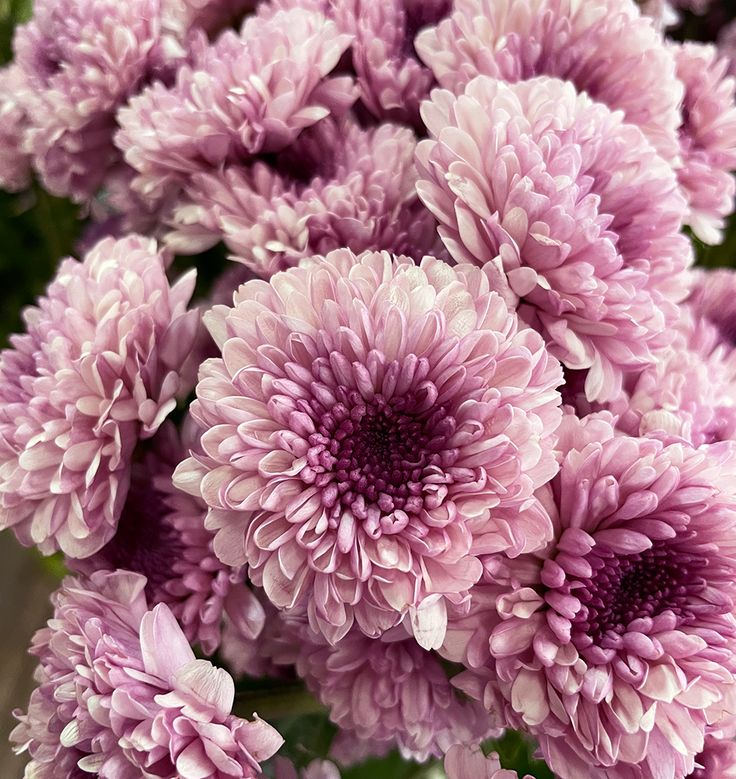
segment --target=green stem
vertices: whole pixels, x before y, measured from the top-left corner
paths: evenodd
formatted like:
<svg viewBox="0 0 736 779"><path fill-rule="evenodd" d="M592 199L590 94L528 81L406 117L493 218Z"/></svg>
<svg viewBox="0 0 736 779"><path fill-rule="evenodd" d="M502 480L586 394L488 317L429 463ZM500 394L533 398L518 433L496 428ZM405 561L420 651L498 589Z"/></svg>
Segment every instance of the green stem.
<svg viewBox="0 0 736 779"><path fill-rule="evenodd" d="M263 690L238 693L235 700L234 713L240 716L249 718L256 712L261 718L269 721L289 716L295 716L318 713L326 713L325 707L310 693L300 685L286 685Z"/></svg>

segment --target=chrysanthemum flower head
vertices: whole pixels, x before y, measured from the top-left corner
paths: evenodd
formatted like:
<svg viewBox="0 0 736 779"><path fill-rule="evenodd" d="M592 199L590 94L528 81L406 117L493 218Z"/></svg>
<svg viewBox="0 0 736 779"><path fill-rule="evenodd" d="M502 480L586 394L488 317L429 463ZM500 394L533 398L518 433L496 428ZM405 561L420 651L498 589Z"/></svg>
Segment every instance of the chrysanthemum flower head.
<svg viewBox="0 0 736 779"><path fill-rule="evenodd" d="M143 196L155 201L183 183L191 173L216 169L225 162L247 161L260 152L277 152L295 140L301 131L333 113L342 114L356 99L352 77L330 75L352 39L338 30L336 24L317 11L298 8L278 12L270 18L248 17L239 34L227 30L211 46L202 41L193 47L192 64L178 69L175 84L170 89L158 82L134 98L119 113L120 130L115 139L127 162L138 172L132 186Z"/></svg>
<svg viewBox="0 0 736 779"><path fill-rule="evenodd" d="M680 230L686 207L671 166L658 156L637 127L622 122L622 116L576 92L572 84L544 77L510 85L482 76L472 81L459 97L438 89L422 111L432 138L417 145L420 196L440 222L440 235L456 261L499 265L519 303L519 315L543 334L551 349L567 368L587 370L586 392L590 400L606 400L619 394L624 373L652 363L669 342L668 326L676 319L676 304L686 295L690 277L684 272L691 261L692 247Z"/></svg>
<svg viewBox="0 0 736 779"><path fill-rule="evenodd" d="M736 620L733 613L736 564L736 504L734 448L728 443L694 449L684 444L615 435L609 419L598 414L581 423L568 416L560 427L561 468L547 492L551 512L557 514L555 540L543 553L485 566L490 584L479 586L469 615L448 626L447 656L462 659L473 669L461 682L462 688L480 698L510 726L526 730L536 738L551 769L563 779L601 774L612 779L684 777L692 772L707 735L736 711Z"/></svg>
<svg viewBox="0 0 736 779"><path fill-rule="evenodd" d="M385 744L388 750L396 744L405 759L425 761L431 756L440 757L454 744L476 745L488 738L500 736L501 731L493 727L490 717L479 703L466 699L452 686L439 659L434 653L421 648L402 626L397 626L378 639L369 638L355 627L333 647L303 625L288 618L285 639L293 644L297 671L308 687L329 710L330 719L350 738L373 744Z"/></svg>
<svg viewBox="0 0 736 779"><path fill-rule="evenodd" d="M27 124L26 114L19 101L19 95L24 87L21 73L17 65L8 65L0 69L0 189L12 192L20 191L29 186L31 181L30 160L24 149L24 141Z"/></svg>
<svg viewBox="0 0 736 779"><path fill-rule="evenodd" d="M579 91L615 110L623 110L627 123L638 126L662 157L671 162L677 161L679 153L677 135L680 119L679 107L683 92L682 84L676 79L674 57L664 44L662 36L631 0L606 0L600 3L581 0L455 0L452 14L437 26L419 33L415 44L421 58L434 73L441 86L458 93L477 75L486 75L505 82L514 82L544 75L572 82Z"/></svg>
<svg viewBox="0 0 736 779"><path fill-rule="evenodd" d="M733 211L736 182L731 172L736 169L736 81L728 72L729 62L714 45L687 42L683 44L673 44L677 65L677 76L684 83L683 121L679 131L683 166L678 171L678 179L689 202L688 223L699 238L708 243L720 243L726 217Z"/></svg>
<svg viewBox="0 0 736 779"><path fill-rule="evenodd" d="M14 37L15 60L24 78L20 101L28 116L26 147L45 187L52 193L81 201L90 198L100 186L110 168L120 160L112 141L115 128L115 110L168 58L161 26L159 0L133 0L123 3L105 0L40 0L34 4L34 15L30 22L18 28ZM172 55L185 53L172 41Z"/></svg>
<svg viewBox="0 0 736 779"><path fill-rule="evenodd" d="M340 250L273 276L270 282L250 281L236 293L233 308L216 307L206 322L224 356L203 364L192 414L203 429L202 451L179 466L175 480L182 488L202 496L210 508L207 526L218 530L214 551L231 564L249 563L250 576L279 608L306 606L314 629L337 641L356 619L362 630L373 637L400 621L411 608L419 641L432 646L443 634L444 598L463 594L482 573L475 554L502 550L514 555L543 545L550 532L549 520L531 496L557 470L552 448L559 414L560 365L548 354L538 333L521 327L481 270L467 266L456 269L430 257L417 266L408 259L370 252L356 258L349 250Z"/></svg>
<svg viewBox="0 0 736 779"><path fill-rule="evenodd" d="M40 686L32 693L28 713L18 715L20 722L11 736L19 753L27 750L31 759L25 773L43 779L78 779L90 774L108 777L156 776L162 779L253 779L260 774L259 763L273 755L283 742L276 730L261 720L247 721L231 715L235 685L228 673L196 658L168 607L162 604L147 612L145 578L131 572L96 572L89 580L68 578L54 597L55 612L47 627L35 634L32 651L40 660L36 677Z"/></svg>
<svg viewBox="0 0 736 779"><path fill-rule="evenodd" d="M36 544L45 555L61 548L69 557L86 557L100 548L113 536L128 488L132 453L139 438L151 437L176 404L176 394L186 387L185 377L191 369L187 359L199 325L199 312L185 310L195 282L192 272L171 287L166 276L164 258L153 241L134 235L120 240L104 239L87 254L83 262L65 259L44 297L24 314L27 333L11 337L11 347L0 354L0 528L12 527L22 544Z"/></svg>
<svg viewBox="0 0 736 779"><path fill-rule="evenodd" d="M415 187L417 176L414 163L415 137L410 129L388 123L364 130L354 119L336 121L327 118L303 133L280 157L278 171L259 161L250 167L232 166L222 171L194 175L180 206L176 209L172 220L175 229L166 236L167 244L178 251L194 252L221 239L232 253L231 257L265 278L298 262L301 258L348 246L355 253L370 249L409 255L419 259L438 243L434 218L418 199Z"/></svg>
<svg viewBox="0 0 736 779"><path fill-rule="evenodd" d="M127 570L146 576L146 599L150 605L165 603L176 617L189 641L199 645L208 656L219 647L226 628L245 642L254 641L263 629L265 614L259 600L245 585L244 568L232 568L220 562L213 552L214 534L203 526L207 508L202 501L175 488L171 482L174 469L188 451L171 423L166 423L156 435L146 456L131 467L131 482L114 537L99 551L85 560L72 562L73 569L89 575L96 570ZM196 428L186 423L184 441L194 449Z"/></svg>

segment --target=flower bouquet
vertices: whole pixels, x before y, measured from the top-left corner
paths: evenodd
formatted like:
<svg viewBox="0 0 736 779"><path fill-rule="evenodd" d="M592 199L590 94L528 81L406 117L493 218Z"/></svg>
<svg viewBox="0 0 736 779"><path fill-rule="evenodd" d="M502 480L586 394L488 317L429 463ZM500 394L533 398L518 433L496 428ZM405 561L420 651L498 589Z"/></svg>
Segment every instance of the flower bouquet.
<svg viewBox="0 0 736 779"><path fill-rule="evenodd" d="M569 0L36 0L31 17L15 29L12 62L0 72L0 186L70 200L83 222L74 257L65 259L0 358L0 528L62 562L67 574L52 597L54 615L33 639L37 684L10 737L30 779L333 779L390 778L728 779L736 772L736 272L707 267L731 262L736 123L727 4Z"/></svg>

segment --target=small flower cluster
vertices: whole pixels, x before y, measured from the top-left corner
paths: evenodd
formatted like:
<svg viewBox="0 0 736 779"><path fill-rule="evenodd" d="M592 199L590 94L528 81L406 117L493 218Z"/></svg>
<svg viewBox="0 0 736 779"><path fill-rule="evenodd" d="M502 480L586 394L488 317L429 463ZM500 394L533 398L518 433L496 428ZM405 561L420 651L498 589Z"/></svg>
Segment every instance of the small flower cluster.
<svg viewBox="0 0 736 779"><path fill-rule="evenodd" d="M44 296L24 313L25 328L0 355L0 526L45 555L61 552L70 574L53 597L54 615L33 640L38 686L11 737L37 779L256 779L336 779L352 764L397 749L404 760L442 761L448 779L517 779L485 743L512 728L537 741L540 756L560 779L721 779L736 775L736 312L736 272L694 270L694 241L720 243L736 194L736 82L715 45L666 40L667 4L626 0L129 0L36 0L33 18L15 31L13 63L0 72L0 187L20 192L35 178L49 191L83 204L91 222L82 259L63 259ZM261 675L283 692L298 681L337 728L331 747L318 754L283 742L276 729L236 701L253 701ZM177 270L222 243L232 263L194 301L196 273Z"/></svg>

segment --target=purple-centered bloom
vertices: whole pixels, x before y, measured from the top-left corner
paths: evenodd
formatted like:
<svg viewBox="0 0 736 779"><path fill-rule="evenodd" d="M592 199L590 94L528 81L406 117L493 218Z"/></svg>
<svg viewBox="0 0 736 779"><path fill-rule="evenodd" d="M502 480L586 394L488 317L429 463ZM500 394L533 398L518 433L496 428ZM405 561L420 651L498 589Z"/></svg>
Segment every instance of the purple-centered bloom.
<svg viewBox="0 0 736 779"><path fill-rule="evenodd" d="M12 192L21 191L30 185L31 180L30 159L24 148L24 139L27 128L27 117L18 99L24 87L21 72L17 65L12 64L0 69L0 189Z"/></svg>
<svg viewBox="0 0 736 779"><path fill-rule="evenodd" d="M151 443L151 449L142 461L132 464L130 486L114 537L92 557L71 564L75 570L90 575L96 570L127 570L146 576L146 596L149 604L165 603L176 617L189 641L198 644L208 656L219 647L226 629L247 643L255 641L263 629L266 615L257 597L244 585L245 569L223 565L213 552L214 534L203 526L207 508L202 501L175 488L172 483L173 470L190 449L183 445L173 425L166 423ZM185 442L196 448L194 425L185 425Z"/></svg>
<svg viewBox="0 0 736 779"><path fill-rule="evenodd" d="M168 607L161 603L149 612L144 593L146 578L130 572L95 572L89 580L67 577L54 597L54 617L35 635L31 652L40 659L36 679L40 685L32 694L27 714L17 713L20 722L11 736L18 752L28 752L31 759L25 774L43 779L80 779L91 774L104 779L137 779L143 775L163 779L253 779L260 774L259 763L273 755L283 742L277 731L261 720L246 721L230 714L234 698L234 682L228 673L196 658Z"/></svg>
<svg viewBox="0 0 736 779"><path fill-rule="evenodd" d="M195 284L193 271L170 287L165 270L165 259L152 240L134 235L120 240L104 239L79 262L70 258L63 261L44 298L24 313L26 333L11 337L11 347L0 354L0 528L12 527L21 544L38 546L45 555L60 549L70 557L86 557L98 550L113 536L128 490L132 454L138 440L152 436L176 404L176 395L186 389L192 369L188 359L199 325L199 312L185 309Z"/></svg>
<svg viewBox="0 0 736 779"><path fill-rule="evenodd" d="M721 242L725 218L733 212L736 181L730 171L736 170L736 105L735 98L736 80L728 74L729 61L714 46L692 42L673 44L677 65L677 75L685 87L682 111L683 119L679 132L683 166L678 171L678 179L688 200L690 210L687 221L697 236L707 243Z"/></svg>
<svg viewBox="0 0 736 779"><path fill-rule="evenodd" d="M586 391L589 400L606 400L619 395L625 373L653 363L670 342L669 326L676 320L676 305L687 295L692 248L680 229L687 208L670 165L658 156L637 127L623 123L622 116L576 92L572 84L544 77L510 85L482 76L470 82L461 96L437 89L422 110L431 138L418 144L419 195L440 222L440 234L454 260L486 266L491 262L504 272L511 293L519 302L519 316L543 334L552 351L568 369L587 370Z"/></svg>
<svg viewBox="0 0 736 779"><path fill-rule="evenodd" d="M191 413L203 429L202 451L180 465L174 479L181 488L201 496L210 507L207 526L218 531L214 551L233 566L248 562L250 575L278 608L305 606L314 629L336 642L356 621L367 635L378 636L410 612L418 641L431 648L444 634L444 599L462 596L481 574L476 554L501 551L514 555L542 546L550 533L549 519L531 497L534 489L553 477L557 466L552 450L559 413L560 368L535 331L521 327L481 270L468 266L454 269L430 257L420 265L381 252L356 257L348 250L340 250L273 276L270 282L252 281L237 290L233 308L215 307L205 320L224 356L204 363Z"/></svg>
<svg viewBox="0 0 736 779"><path fill-rule="evenodd" d="M357 98L352 77L330 75L352 39L338 30L336 24L317 11L297 8L278 12L270 18L255 16L246 19L240 34L227 30L211 46L200 38L192 45L192 64L183 65L177 72L175 85L169 88L158 82L142 92L118 113L121 129L115 139L129 165L138 172L131 185L142 196L154 202L177 190L193 173L217 170L222 164L249 161L255 154L280 151L294 141L301 131L333 113L342 114Z"/></svg>
<svg viewBox="0 0 736 779"><path fill-rule="evenodd" d="M696 450L685 444L615 435L607 414L580 421L568 415L560 427L561 470L544 492L556 526L555 539L542 554L526 555L511 562L498 558L486 560L486 583L475 588L470 614L450 621L444 652L472 669L457 683L512 727L524 729L537 739L550 768L563 779L594 775L618 779L680 779L692 772L707 735L736 712L734 589L736 585L736 451L730 442Z"/></svg>
<svg viewBox="0 0 736 779"><path fill-rule="evenodd" d="M278 171L260 161L249 167L231 166L218 172L194 174L182 204L175 210L172 221L175 228L165 239L174 250L189 253L199 251L223 239L232 257L264 278L296 264L304 257L348 246L355 254L367 250L384 250L420 259L438 245L434 218L417 197L415 186L417 177L414 163L415 137L411 130L387 123L363 130L354 119L326 120L303 132L299 139L280 156Z"/></svg>

